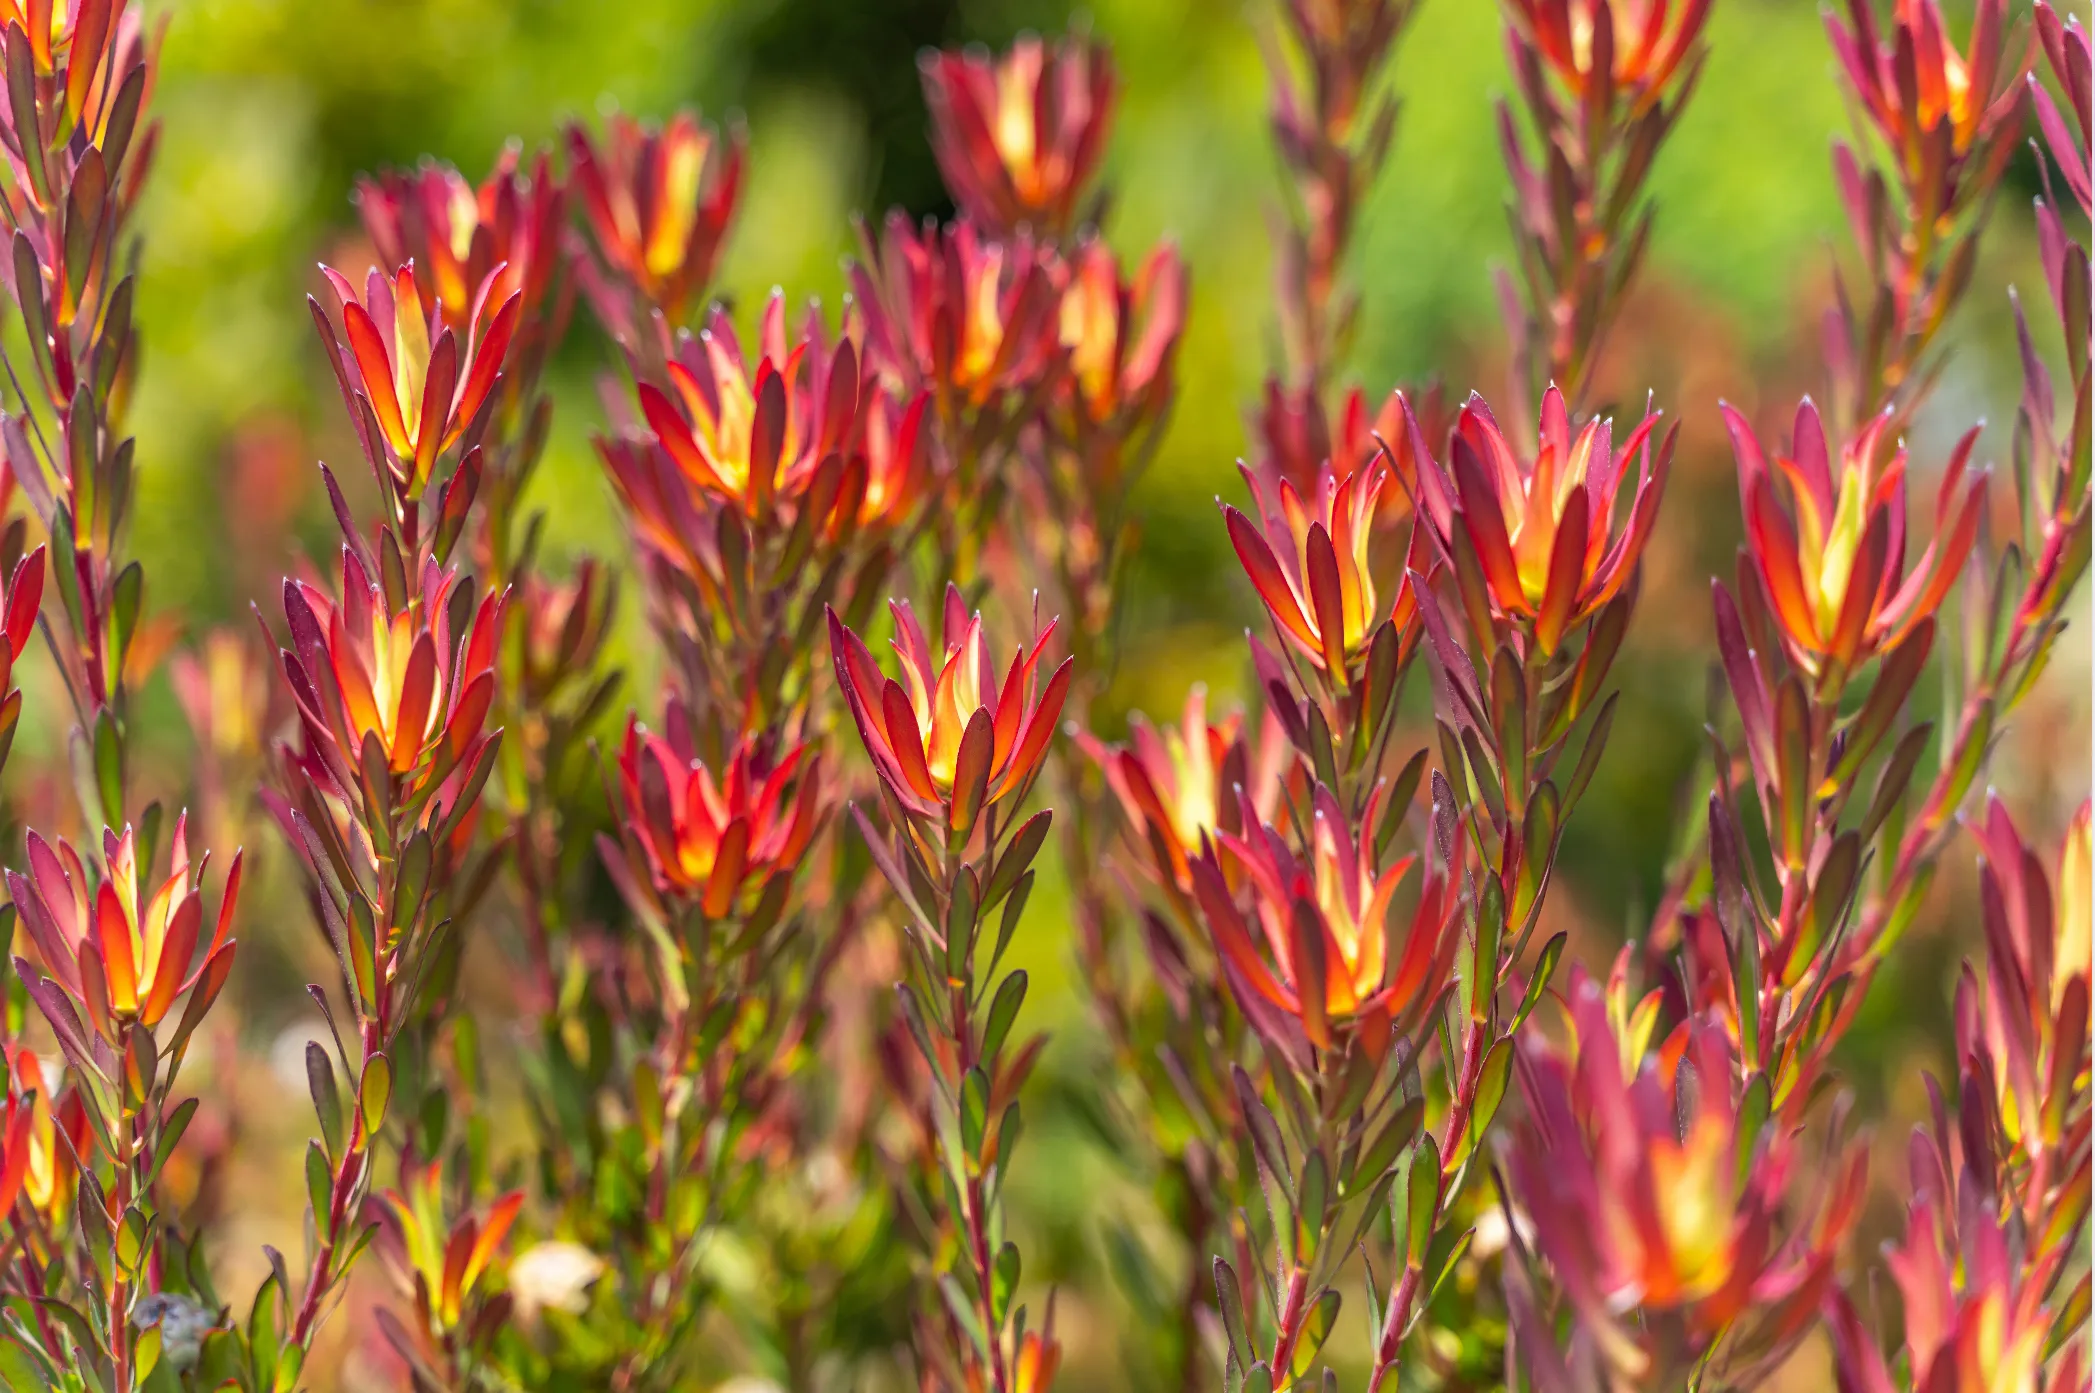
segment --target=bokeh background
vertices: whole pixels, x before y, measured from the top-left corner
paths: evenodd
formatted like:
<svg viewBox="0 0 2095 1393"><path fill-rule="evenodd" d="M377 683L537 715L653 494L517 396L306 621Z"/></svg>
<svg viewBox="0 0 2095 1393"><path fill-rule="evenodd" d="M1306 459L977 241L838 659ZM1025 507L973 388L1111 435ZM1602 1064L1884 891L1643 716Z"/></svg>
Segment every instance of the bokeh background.
<svg viewBox="0 0 2095 1393"><path fill-rule="evenodd" d="M1105 704L1105 735L1131 707L1169 714L1196 679L1225 695L1241 683L1241 629L1251 610L1212 500L1236 496L1245 407L1277 352L1267 281L1274 160L1266 133L1262 0L1100 0L1083 13L1035 0L185 0L148 7L168 19L140 301L145 350L134 415L141 483L134 544L178 654L227 629L260 651L247 610L331 533L312 461L352 455L304 304L316 261L357 258L350 191L357 172L437 156L478 177L509 139L544 143L563 119L613 106L652 116L686 103L748 122L753 170L720 288L730 302L753 307L770 289L835 301L857 212L948 212L928 148L915 60L922 47L1084 24L1114 45L1123 91L1108 161L1110 241L1131 258L1167 235L1180 245L1194 279L1176 415L1141 495L1142 547L1129 587L1130 655ZM1828 167L1829 140L1848 128L1814 0L1720 0L1701 87L1651 182L1661 210L1649 262L1607 356L1606 393L1684 418L1683 448L1621 676L1626 703L1599 783L1574 822L1553 909L1592 964L1642 924L1671 846L1706 711L1707 575L1728 568L1738 529L1730 459L1715 408L1722 397L1773 426L1817 379L1817 329L1843 233ZM1489 0L1427 0L1394 65L1404 105L1394 153L1364 212L1352 272L1365 298L1349 373L1373 393L1436 373L1453 392L1498 385L1504 362L1489 270L1509 252L1492 105L1510 81ZM239 1026L217 1042L219 1068L236 1083L226 1270L259 1269L261 1241L296 1250L303 1081L296 1066L320 952L266 825L240 827L262 864L244 924ZM1111 1333L1118 1303L1103 1235L1140 1205L1090 1136L1076 1081L1097 1057L1067 973L1067 933L1050 897L1028 920L1036 1009L1057 1035L1016 1194L1034 1238L1028 1267L1062 1280L1074 1388L1122 1386ZM1947 1006L1956 960L1978 942L1961 859L1846 1050L1892 1188L1903 1123L1921 1104L1919 1070L1947 1065ZM1938 391L1912 437L1922 480L1965 424L1990 418L1981 453L2003 462L2018 389L2007 288L2041 289L2028 204L2037 176L2027 155L2011 174ZM613 509L589 443L601 419L591 382L607 348L581 316L554 374L558 407L550 455L535 484L554 555L621 554ZM1993 771L2015 810L2048 837L2088 788L2088 648L2079 625ZM144 697L150 781L180 788L195 751L173 662ZM30 699L21 747L58 769L60 732L34 723L58 704ZM635 699L654 706L645 653L634 653ZM223 677L212 741L233 740ZM236 789L220 791L223 816L244 821Z"/></svg>

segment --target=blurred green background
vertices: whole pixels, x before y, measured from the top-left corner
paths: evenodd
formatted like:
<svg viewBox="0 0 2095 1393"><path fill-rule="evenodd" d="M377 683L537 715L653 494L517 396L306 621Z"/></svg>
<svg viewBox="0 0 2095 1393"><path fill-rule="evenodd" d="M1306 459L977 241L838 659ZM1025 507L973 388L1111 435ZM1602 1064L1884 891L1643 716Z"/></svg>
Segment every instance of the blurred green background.
<svg viewBox="0 0 2095 1393"><path fill-rule="evenodd" d="M156 109L164 129L150 195L140 310L146 349L135 414L143 490L135 539L161 612L178 611L188 632L243 618L307 544L329 537L311 461L353 458L303 303L318 259L355 254L350 188L357 172L435 155L478 177L509 138L545 142L563 119L615 106L652 117L685 103L747 119L753 170L720 291L747 306L774 287L835 302L854 212L945 210L927 143L914 57L920 47L1062 28L1069 8L1031 0L618 0L190 0L150 7L169 21ZM1848 128L1814 0L1721 0L1702 84L1651 182L1661 211L1646 274L1610 352L1607 390L1686 418L1683 454L1650 563L1632 650L1618 669L1628 700L1601 781L1574 826L1557 913L1586 929L1589 963L1636 926L1655 893L1704 715L1707 575L1729 568L1737 507L1715 402L1725 396L1771 427L1816 380L1817 328L1842 227L1827 166L1829 140ZM1244 407L1277 353L1268 289L1268 231L1277 167L1267 139L1262 5L1211 0L1101 0L1079 19L1114 45L1123 91L1109 158L1109 239L1130 258L1164 235L1177 239L1194 277L1176 417L1142 496L1143 550L1130 587L1137 641L1108 706L1172 713L1192 680L1233 688L1250 604L1214 512L1214 495L1237 496ZM1427 0L1394 68L1404 108L1393 158L1364 211L1352 268L1365 300L1351 372L1374 394L1436 371L1453 391L1494 390L1504 370L1489 267L1509 250L1492 104L1508 84L1496 6L1485 0ZM2017 280L2041 297L2027 203L2037 178L2027 156L2017 165L1955 335L1963 342L1915 438L1922 479L1962 425L1989 416L1985 452L2000 460L2019 387L2005 290ZM624 552L588 437L601 418L590 383L606 347L582 314L555 373L559 403L553 447L538 482L556 554ZM1974 937L1934 935L1885 983L1853 1048L1865 1097L1910 1107L1915 1066L1940 1067L1949 971ZM2083 626L1995 772L2019 811L2046 828L2086 792L2088 666ZM1051 1116L1022 1187L1060 1272L1096 1271L1097 1165ZM1066 940L1048 905L1025 956L1059 990L1038 994L1065 1072L1082 1067L1084 1019L1066 984ZM1957 919L1958 885L1947 885L1943 918Z"/></svg>

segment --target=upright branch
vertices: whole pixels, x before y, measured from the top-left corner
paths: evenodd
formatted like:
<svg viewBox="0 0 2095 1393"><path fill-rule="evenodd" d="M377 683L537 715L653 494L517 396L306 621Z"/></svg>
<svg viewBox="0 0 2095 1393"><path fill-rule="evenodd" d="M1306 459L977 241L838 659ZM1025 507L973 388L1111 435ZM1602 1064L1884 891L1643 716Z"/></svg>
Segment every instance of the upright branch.
<svg viewBox="0 0 2095 1393"><path fill-rule="evenodd" d="M1661 145L1687 106L1707 51L1701 40L1711 0L1502 0L1507 48L1526 125L1525 138L1510 101L1499 104L1500 141L1513 189L1508 209L1519 257L1520 285L1503 280L1501 290L1514 356L1514 389L1523 405L1551 384L1562 390L1574 415L1587 409L1606 336L1648 245L1655 210L1643 191Z"/></svg>
<svg viewBox="0 0 2095 1393"><path fill-rule="evenodd" d="M481 443L519 313L520 290L503 288L498 266L474 289L462 330L448 324L435 286L406 265L389 275L373 270L361 298L347 278L327 270L334 306L311 306L379 493L380 519L368 532L353 516L331 473L323 470L342 535L338 581L327 588L287 578L282 596L288 644L279 657L298 720L298 743L280 749L281 782L264 797L302 864L317 922L343 970L336 1000L349 1016L346 1034L325 988L310 986L334 1050L312 1043L306 1061L322 1137L310 1145L307 1168L313 1248L297 1295L280 1263L257 1295L248 1360L251 1378L301 1366L354 1261L374 1233L363 1217L394 1092L404 1090L417 1117L432 1080L428 1024L444 1014L462 945L458 929L484 892L498 862L492 850L475 855L478 802L498 756L502 731L489 729L506 595L484 588L451 558L463 534L482 466ZM336 1069L352 1091L345 1105Z"/></svg>
<svg viewBox="0 0 2095 1393"><path fill-rule="evenodd" d="M1881 33L1869 0L1847 0L1847 25L1829 5L1824 18L1857 129L1857 145L1835 141L1833 169L1861 263L1859 279L1837 278L1837 306L1826 316L1825 346L1835 430L1849 433L1888 408L1898 434L1931 388L1941 364L1930 352L1945 321L1966 289L1998 186L2024 127L2025 82L2032 49L2020 21L2009 26L2006 0L1977 0L1967 49L1960 52L1951 39L1937 0L1897 0L1889 33Z"/></svg>
<svg viewBox="0 0 2095 1393"><path fill-rule="evenodd" d="M134 500L134 442L121 432L137 355L132 314L138 246L129 221L150 166L159 128L144 115L158 47L144 36L141 10L121 0L6 11L0 46L11 96L0 116L7 175L3 200L12 252L0 262L0 279L22 322L29 360L20 364L0 353L8 394L0 425L7 465L49 538L53 586L62 604L41 624L73 711L72 754L82 778L83 825L121 827L126 821L128 695L150 655L134 648L144 617L144 571L121 555ZM25 543L11 528L0 559L15 574ZM10 741L20 704L13 700L0 711L0 729ZM20 631L10 627L10 653L18 658ZM34 584L9 593L33 597ZM41 547L32 567L41 576Z"/></svg>
<svg viewBox="0 0 2095 1393"><path fill-rule="evenodd" d="M1281 0L1279 28L1265 42L1271 92L1269 119L1286 180L1285 197L1274 219L1276 304L1280 318L1284 372L1271 387L1289 393L1323 418L1331 405L1327 399L1351 342L1359 308L1358 292L1345 282L1345 266L1361 207L1386 163L1400 106L1386 79L1399 40L1419 9L1417 0Z"/></svg>
<svg viewBox="0 0 2095 1393"><path fill-rule="evenodd" d="M1966 964L1956 995L1958 1090L1953 1109L1930 1078L1930 1123L1915 1130L1908 1147L1909 1198L1905 1231L1886 1251L1886 1264L1903 1306L1903 1359L1887 1359L1856 1300L1847 1292L1833 1292L1826 1305L1840 1393L1897 1393L1903 1389L2018 1387L2061 1393L2086 1387L2088 1278L2084 1257L2088 1218L2090 1102L2088 1064L2090 853L2088 804L2082 804L2051 874L1996 800L1981 827L1985 979Z"/></svg>
<svg viewBox="0 0 2095 1393"><path fill-rule="evenodd" d="M207 937L203 884L209 854L192 863L181 816L173 829L166 878L153 879L157 816L140 832L107 830L85 858L61 838L53 846L32 830L27 837L27 872L7 872L9 937L17 918L35 958L14 957L14 971L55 1038L69 1083L63 1105L86 1129L48 1130L59 1104L36 1094L43 1078L33 1059L17 1053L9 1076L14 1127L6 1140L17 1197L40 1130L50 1176L71 1191L72 1213L56 1202L63 1191L46 1186L34 1226L14 1235L42 1248L42 1272L12 1274L51 1321L64 1323L70 1338L29 1340L17 1325L10 1341L57 1388L71 1382L124 1391L144 1386L162 1355L163 1317L214 1324L193 1280L190 1252L162 1195L161 1172L200 1105L172 1096L191 1040L229 978L236 946L229 934L241 879L237 853Z"/></svg>
<svg viewBox="0 0 2095 1393"><path fill-rule="evenodd" d="M1385 814L1379 788L1359 819L1350 818L1329 786L1310 786L1306 842L1289 837L1301 825L1299 809L1280 827L1267 824L1239 791L1241 835L1218 831L1190 867L1193 892L1225 980L1262 1048L1272 1107L1243 1066L1231 1073L1247 1171L1256 1173L1267 1202L1266 1226L1241 1213L1233 1222L1237 1263L1215 1256L1213 1271L1226 1337L1225 1388L1308 1386L1342 1303L1331 1283L1387 1205L1420 1224L1399 1234L1399 1248L1425 1266L1432 1225L1417 1205L1442 1182L1442 1145L1423 1131L1426 1102L1421 1062L1438 1016L1474 977L1456 970L1466 919L1466 838L1447 799L1436 799L1430 845L1408 917L1394 902L1419 857L1391 855L1389 844L1405 810ZM1466 1162L1468 1128L1460 1122L1445 1138L1463 1154L1446 1154L1450 1167ZM1262 1279L1247 1302L1237 1268ZM1371 1276L1368 1321L1380 1324Z"/></svg>
<svg viewBox="0 0 2095 1393"><path fill-rule="evenodd" d="M431 161L359 180L356 207L383 265L413 264L439 304L444 327L466 335L483 285L495 304L516 296L517 313L505 363L478 439L480 475L465 541L486 585L515 593L502 643L499 724L509 731L494 805L502 814L522 908L524 946L535 1010L548 1011L558 989L556 951L575 915L573 883L587 863L587 835L565 818L585 782L577 753L615 694L619 675L604 669L605 642L617 599L616 581L592 558L584 557L565 580L546 573L540 554L546 514L524 511L524 501L548 439L553 404L542 377L569 324L576 278L568 272L568 194L543 150L524 168L521 147L512 142L477 187L452 167Z"/></svg>
<svg viewBox="0 0 2095 1393"><path fill-rule="evenodd" d="M948 589L941 646L934 651L906 601L891 604L901 679L886 676L860 638L832 612L828 629L837 680L879 782L888 831L854 809L860 833L906 915L910 978L897 986L899 1007L929 1081L918 1164L919 1203L940 1216L923 1259L933 1296L920 1317L915 1354L929 1386L1009 1393L1046 1393L1059 1363L1051 1297L1041 1329L1030 1331L1016 1293L1022 1270L1020 1251L1006 1235L1002 1197L1022 1123L1018 1095L1038 1056L1045 1037L1014 1038L1013 1029L1028 986L1024 970L998 973L1034 882L1031 864L1048 834L1052 815L1045 810L1021 822L1018 813L1042 766L1071 682L1074 661L1066 658L1043 683L1040 670L1054 625L1035 632L998 680L980 615L969 615L957 589Z"/></svg>
<svg viewBox="0 0 2095 1393"><path fill-rule="evenodd" d="M1590 785L1611 727L1614 697L1604 689L1634 606L1638 568L1670 470L1677 427L1659 438L1657 414L1647 414L1618 446L1610 419L1590 420L1574 433L1561 393L1545 392L1532 459L1509 442L1481 398L1472 397L1459 416L1442 465L1410 426L1408 451L1418 470L1418 518L1408 579L1433 670L1436 724L1443 762L1435 797L1465 821L1482 872L1458 1000L1443 1024L1440 1065L1447 1104L1438 1141L1439 1168L1413 1192L1403 1270L1383 1314L1370 1387L1378 1390L1397 1373L1408 1334L1466 1236L1427 1263L1506 1088L1515 1036L1545 989L1565 943L1562 933L1529 954L1568 819ZM1562 764L1582 723L1586 731L1568 773Z"/></svg>
<svg viewBox="0 0 2095 1393"><path fill-rule="evenodd" d="M0 261L7 297L21 317L27 363L0 353L7 494L18 482L49 542L26 554L28 528L18 520L0 532L0 571L6 575L0 671L0 761L11 744L23 703L13 675L34 627L41 627L71 707L70 754L81 827L105 829L82 853L29 831L26 873L11 873L0 937L11 950L17 923L28 932L13 974L56 1040L66 1082L56 1098L19 1041L23 998L10 991L8 1119L0 1186L7 1193L8 1291L36 1312L31 1322L10 1321L5 1341L50 1386L87 1386L127 1393L154 1375L165 1339L191 1346L213 1322L208 1291L162 1192L161 1170L199 1106L172 1096L189 1042L228 979L240 861L235 855L214 926L206 936L202 889L209 853L192 859L183 815L165 844L162 806L130 807L130 695L157 655L144 640L144 571L121 554L134 502L134 444L121 430L137 353L132 314L137 244L130 227L158 131L144 116L157 58L138 9L117 0L0 9L0 56L11 98L0 113L10 254ZM47 548L57 613L42 616ZM153 870L164 844L169 860L164 878Z"/></svg>

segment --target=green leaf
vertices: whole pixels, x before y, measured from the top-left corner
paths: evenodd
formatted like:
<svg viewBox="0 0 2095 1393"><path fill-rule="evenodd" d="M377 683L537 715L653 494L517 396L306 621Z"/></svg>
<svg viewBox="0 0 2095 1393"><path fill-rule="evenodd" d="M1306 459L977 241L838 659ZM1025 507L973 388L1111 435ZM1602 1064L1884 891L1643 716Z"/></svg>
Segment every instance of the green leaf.
<svg viewBox="0 0 2095 1393"><path fill-rule="evenodd" d="M1512 1060L1512 1042L1510 1037L1501 1037L1492 1045L1483 1063L1469 1125L1469 1142L1464 1154L1471 1153L1487 1132L1503 1100L1509 1080Z"/></svg>
<svg viewBox="0 0 2095 1393"><path fill-rule="evenodd" d="M971 966L978 922L977 903L977 880L973 867L963 866L955 878L951 901L945 924L945 968L950 983L964 984L971 981Z"/></svg>
<svg viewBox="0 0 2095 1393"><path fill-rule="evenodd" d="M1021 1271L1021 1259L1019 1251L1014 1243L1006 1241L998 1252L994 1263L992 1287L993 1307L999 1321L1009 1309L1010 1300L1018 1285Z"/></svg>
<svg viewBox="0 0 2095 1393"><path fill-rule="evenodd" d="M989 1082L978 1066L969 1070L962 1080L959 1114L962 1149L972 1171L980 1165L986 1132Z"/></svg>
<svg viewBox="0 0 2095 1393"><path fill-rule="evenodd" d="M1237 1276L1229 1263L1219 1256L1212 1260L1218 1302L1230 1353L1241 1369L1251 1363L1253 1348L1244 1323L1244 1304Z"/></svg>
<svg viewBox="0 0 2095 1393"><path fill-rule="evenodd" d="M1513 1034L1521 1028L1537 1006L1548 987L1567 942L1567 933L1561 930L1549 940L1540 951L1521 1000L1508 1027L1508 1035Z"/></svg>
<svg viewBox="0 0 2095 1393"><path fill-rule="evenodd" d="M343 1155L344 1129L344 1115L341 1097L333 1066L323 1046L318 1041L308 1041L305 1051L305 1065L309 1089L330 1163Z"/></svg>
<svg viewBox="0 0 2095 1393"><path fill-rule="evenodd" d="M1418 1135L1424 1113L1424 1098L1411 1098L1396 1111L1356 1160L1346 1191L1349 1196L1371 1187L1386 1174L1397 1157Z"/></svg>
<svg viewBox="0 0 2095 1393"><path fill-rule="evenodd" d="M151 1162L147 1180L150 1185L158 1176L180 1142L199 1106L200 1099L190 1097L175 1107L163 1123L160 1137Z"/></svg>
<svg viewBox="0 0 2095 1393"><path fill-rule="evenodd" d="M122 741L113 712L106 707L96 716L93 737L93 764L97 794L100 798L104 824L110 828L124 825L123 809L124 762Z"/></svg>
<svg viewBox="0 0 2095 1393"><path fill-rule="evenodd" d="M1408 1267L1421 1267L1432 1236L1438 1212L1441 1168L1438 1146L1430 1134L1423 1137L1413 1158L1408 1183L1406 1226L1406 1258Z"/></svg>
<svg viewBox="0 0 2095 1393"><path fill-rule="evenodd" d="M333 1178L328 1159L318 1142L309 1142L305 1160L305 1176L315 1231L321 1243L331 1241L334 1236L331 1221L331 1197Z"/></svg>
<svg viewBox="0 0 2095 1393"><path fill-rule="evenodd" d="M393 1068L386 1054L378 1053L371 1056L365 1063L359 1088L358 1106L365 1138L376 1137L386 1117L393 1086Z"/></svg>
<svg viewBox="0 0 2095 1393"><path fill-rule="evenodd" d="M992 1061L996 1059L1010 1032L1026 994L1028 979L1024 969L1017 969L999 984L983 1027L981 1042L981 1057Z"/></svg>

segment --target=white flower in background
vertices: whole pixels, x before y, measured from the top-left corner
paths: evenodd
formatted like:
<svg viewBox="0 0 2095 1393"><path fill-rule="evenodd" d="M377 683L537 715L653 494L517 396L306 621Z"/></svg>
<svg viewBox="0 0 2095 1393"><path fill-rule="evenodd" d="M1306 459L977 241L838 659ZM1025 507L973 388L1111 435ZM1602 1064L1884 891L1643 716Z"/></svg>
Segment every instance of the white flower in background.
<svg viewBox="0 0 2095 1393"><path fill-rule="evenodd" d="M539 1243L519 1254L509 1265L508 1276L510 1291L522 1319L535 1320L540 1311L550 1309L576 1315L588 1309L590 1288L605 1271L605 1261L585 1247L571 1242L554 1240Z"/></svg>

